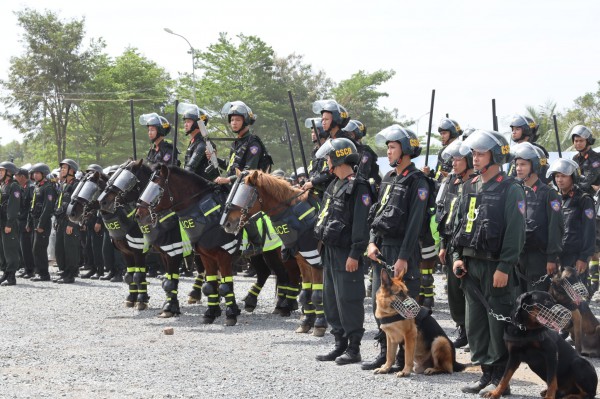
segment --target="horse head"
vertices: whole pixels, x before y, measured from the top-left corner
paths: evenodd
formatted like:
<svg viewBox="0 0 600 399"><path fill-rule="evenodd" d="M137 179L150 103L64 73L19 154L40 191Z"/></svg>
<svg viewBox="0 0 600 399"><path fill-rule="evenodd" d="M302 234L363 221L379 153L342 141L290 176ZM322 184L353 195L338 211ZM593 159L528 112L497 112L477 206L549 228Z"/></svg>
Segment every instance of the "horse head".
<svg viewBox="0 0 600 399"><path fill-rule="evenodd" d="M128 204L135 204L141 193L150 179L150 175L151 171L149 167L143 164L143 159L137 161L130 160L121 165L109 180L105 189L99 198L100 206L103 212L114 213L118 207L123 207Z"/></svg>
<svg viewBox="0 0 600 399"><path fill-rule="evenodd" d="M105 187L108 177L102 173L92 171L85 175L78 184L73 193L69 204L67 208L67 215L71 222L83 225L89 218L93 214L100 208L97 198Z"/></svg>

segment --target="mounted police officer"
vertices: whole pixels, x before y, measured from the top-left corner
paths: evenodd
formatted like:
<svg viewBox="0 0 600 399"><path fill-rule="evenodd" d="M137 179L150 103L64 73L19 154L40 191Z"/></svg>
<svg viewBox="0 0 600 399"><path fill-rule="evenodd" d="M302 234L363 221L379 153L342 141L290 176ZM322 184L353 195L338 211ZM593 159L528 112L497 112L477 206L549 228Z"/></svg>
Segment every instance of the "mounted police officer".
<svg viewBox="0 0 600 399"><path fill-rule="evenodd" d="M212 181L218 176L219 172L217 168L209 167L209 160L205 157L206 149L206 138L201 134L200 123L207 127L209 120L208 112L193 104L180 103L177 110L182 116L184 123L185 133L191 138L185 155L184 169L194 173L204 178Z"/></svg>
<svg viewBox="0 0 600 399"><path fill-rule="evenodd" d="M539 126L531 117L522 115L515 115L512 120L510 125L512 132L511 138L516 144L527 142L540 149L547 160L549 157L549 153L545 148L536 142L538 138L538 134L537 134ZM545 184L550 183L546 177L546 172L548 169L548 164L542 165L537 177ZM508 175L514 177L516 176L515 161L513 160L510 164Z"/></svg>
<svg viewBox="0 0 600 399"><path fill-rule="evenodd" d="M160 163L168 165L177 165L180 163L177 159L178 151L174 154L173 144L165 140L165 136L168 135L171 130L171 126L166 118L155 113L141 115L139 119L139 124L148 126L148 136L153 145L148 152L146 160L151 166Z"/></svg>
<svg viewBox="0 0 600 399"><path fill-rule="evenodd" d="M305 189L312 189L318 197L322 200L325 191L331 181L335 176L329 172L326 160L323 158L316 158L315 155L318 150L329 137L329 134L324 130L321 118L307 118L304 126L311 129L311 138L313 145L312 155L311 160L308 166L308 178L303 187ZM315 132L312 126L312 121L314 121L317 132Z"/></svg>
<svg viewBox="0 0 600 399"><path fill-rule="evenodd" d="M335 176L326 191L321 210L315 228L316 237L323 242L324 294L325 317L332 328L331 332L335 338L335 347L331 352L315 357L320 361L334 361L340 365L361 362L360 345L364 331L364 310L363 301L365 294L364 273L358 260L364 252L368 241L367 217L372 200L368 186L363 179L355 178L354 168L359 162L357 150L353 143L344 137L325 142L316 153L316 157L327 157L329 169Z"/></svg>
<svg viewBox="0 0 600 399"><path fill-rule="evenodd" d="M1 239L0 264L3 274L0 278L0 285L5 286L16 285L16 273L19 267L21 257L20 252L19 227L18 219L22 198L22 192L17 181L14 180L14 176L17 171L17 167L11 162L2 162L0 165L0 219Z"/></svg>
<svg viewBox="0 0 600 399"><path fill-rule="evenodd" d="M369 219L371 231L367 253L369 258L373 261L373 281L372 285L373 313L376 311L375 295L381 284L380 276L382 268L377 257L382 257L386 263L394 266L395 276L405 270L404 279L411 297L415 298L419 295L421 284L419 266L419 238L428 210L430 186L424 174L416 168L412 160L420 154L421 148L417 135L411 130L395 124L376 134L375 141L378 146L387 146L387 156L390 165L393 169L384 176L379 192L378 202L373 205ZM380 343L381 351L374 361L362 364L362 369L371 370L381 366L385 362L386 338L384 331L379 330L376 338ZM403 364L404 358L402 348L397 359Z"/></svg>
<svg viewBox="0 0 600 399"><path fill-rule="evenodd" d="M30 170L30 174L35 182L34 194L31 204L31 208L27 225L27 231L33 231L33 253L36 276L29 281L50 281L50 276L48 266L48 256L47 252L51 230L51 220L57 195L55 185L47 179L51 172L49 168L45 163L35 163Z"/></svg>
<svg viewBox="0 0 600 399"><path fill-rule="evenodd" d="M501 166L511 160L509 143L502 135L494 131L478 130L471 134L461 145L460 152L465 155L472 151L474 169L478 173L473 179L464 183L457 216L459 223L455 239L453 271L456 276L462 278L467 302L466 327L472 362L481 365L483 374L479 381L462 388L463 392L482 394L496 388L504 372L507 356L507 350L503 339L504 323L489 315L486 304L497 314L508 315L512 308L516 295L516 284L513 272L525 242L525 219L526 205L524 189L521 185L501 171ZM502 394L510 394L509 388Z"/></svg>
<svg viewBox="0 0 600 399"><path fill-rule="evenodd" d="M534 146L526 141L513 146L514 162L517 179L524 184L526 195L526 213L527 233L524 249L520 256L517 269L520 280L521 292L526 292L534 290L548 291L550 284L550 278L540 279L544 276L552 276L557 270L558 258L562 250L562 239L564 232L564 225L561 210L561 201L556 191L539 179L539 174L548 167L546 158L541 148Z"/></svg>
<svg viewBox="0 0 600 399"><path fill-rule="evenodd" d="M16 276L19 277L28 279L34 276L34 264L32 252L32 233L26 229L28 216L31 206L31 202L33 195L34 186L32 182L29 178L29 170L24 164L15 174L15 179L19 183L22 192L21 205L18 218L19 222L21 257L23 264L23 271ZM31 166L29 163L29 169Z"/></svg>
<svg viewBox="0 0 600 399"><path fill-rule="evenodd" d="M578 153L572 159L578 163L581 175L577 184L581 189L593 196L597 196L600 188L600 155L590 147L596 142L590 129L582 125L576 125L571 131L570 136L574 146ZM598 290L599 276L600 231L600 220L596 219L596 234L595 253L590 262L588 281L591 294Z"/></svg>
<svg viewBox="0 0 600 399"><path fill-rule="evenodd" d="M78 181L75 176L79 169L79 165L73 160L67 158L60 162L60 184L58 198L54 211L54 215L56 220L56 245L55 250L57 265L60 271L60 278L53 280L60 284L69 284L74 283L78 270L81 246L80 239L80 232L78 224L71 222L68 217L66 211Z"/></svg>
<svg viewBox="0 0 600 399"><path fill-rule="evenodd" d="M443 151L448 145L452 143L464 133L457 121L449 118L442 118L438 127L438 133L440 134L442 149L438 154L437 165L435 171L431 170L428 166L424 166L422 170L424 173L438 182L441 182L452 170L452 159L444 160L442 156Z"/></svg>
<svg viewBox="0 0 600 399"><path fill-rule="evenodd" d="M563 250L559 257L561 267L571 266L575 268L584 282L588 272L588 263L595 251L595 217L594 202L591 196L578 186L580 175L577 163L573 160L559 159L552 163L547 173L557 187L562 198L562 208L565 230L562 243Z"/></svg>
<svg viewBox="0 0 600 399"><path fill-rule="evenodd" d="M464 293L460 286L460 281L452 271L453 238L456 227L456 221L455 217L459 207L459 199L462 194L463 183L470 179L473 172L473 158L470 152L464 155L459 152L462 142L457 140L446 146L442 153L442 159L445 163L452 161L452 173L441 183L436 199L436 219L440 240L439 258L442 265L446 266L447 287L448 303L452 320L456 323L458 331L458 337L453 343L456 348L464 347L468 342L465 325L465 315L466 303Z"/></svg>

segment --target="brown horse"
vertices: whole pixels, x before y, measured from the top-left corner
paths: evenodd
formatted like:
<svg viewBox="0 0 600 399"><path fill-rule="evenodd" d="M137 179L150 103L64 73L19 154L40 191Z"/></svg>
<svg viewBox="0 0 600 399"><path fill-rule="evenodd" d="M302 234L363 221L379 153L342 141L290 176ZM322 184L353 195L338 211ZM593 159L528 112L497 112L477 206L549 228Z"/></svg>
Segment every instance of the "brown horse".
<svg viewBox="0 0 600 399"><path fill-rule="evenodd" d="M318 241L312 233L318 212L318 202L308 192L293 187L283 180L263 172L254 170L248 173L243 179L245 187L242 191L246 191L250 188L256 189L256 195L248 196L253 199L244 204L233 204L228 207L223 226L227 232L237 232L247 224L251 217L262 211L270 218L277 233L285 244L285 250L290 252L299 267L302 278L302 290L299 297L299 301L302 305L303 318L296 332L307 333L314 326L313 335L318 336L323 336L327 327L323 307L323 274Z"/></svg>
<svg viewBox="0 0 600 399"><path fill-rule="evenodd" d="M200 256L206 272L205 281L202 287L202 291L208 299L208 308L203 316L203 322L208 325L221 315L220 296L226 300L226 318L225 325L232 326L236 324L240 312L235 300L233 280L232 255L239 248L239 239L223 230L218 223L222 212L220 204L224 202L225 194L220 191L218 185L192 173L174 166L158 165L138 202L136 217L140 220L147 218L155 220L160 212L171 210L177 214L180 224L185 230L195 250Z"/></svg>

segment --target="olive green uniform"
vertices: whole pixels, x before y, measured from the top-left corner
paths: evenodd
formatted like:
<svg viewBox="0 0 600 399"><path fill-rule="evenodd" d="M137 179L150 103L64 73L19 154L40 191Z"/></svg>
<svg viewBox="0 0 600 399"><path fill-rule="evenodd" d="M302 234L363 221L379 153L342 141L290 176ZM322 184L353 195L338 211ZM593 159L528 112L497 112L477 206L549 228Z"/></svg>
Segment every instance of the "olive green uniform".
<svg viewBox="0 0 600 399"><path fill-rule="evenodd" d="M17 182L12 179L7 177L0 186L1 193L0 194L0 226L2 238L2 250L0 253L0 265L3 272L8 272L13 273L18 270L20 262L20 244L18 219L22 197L22 192ZM12 230L8 233L4 232L7 227Z"/></svg>
<svg viewBox="0 0 600 399"><path fill-rule="evenodd" d="M33 251L35 270L39 277L32 281L41 280L46 281L50 280L48 265L48 258L47 251L51 229L51 218L53 214L56 197L56 189L52 183L45 179L36 184L31 206L31 212L29 213L28 226L33 232ZM40 232L36 229L44 229Z"/></svg>
<svg viewBox="0 0 600 399"><path fill-rule="evenodd" d="M62 272L64 278L72 278L77 275L81 249L80 240L80 230L78 224L71 222L67 216L66 211L71 200L71 196L78 183L74 178L71 182L65 182L61 184L54 212L56 220L56 246L55 250L57 265ZM66 231L70 226L71 234Z"/></svg>

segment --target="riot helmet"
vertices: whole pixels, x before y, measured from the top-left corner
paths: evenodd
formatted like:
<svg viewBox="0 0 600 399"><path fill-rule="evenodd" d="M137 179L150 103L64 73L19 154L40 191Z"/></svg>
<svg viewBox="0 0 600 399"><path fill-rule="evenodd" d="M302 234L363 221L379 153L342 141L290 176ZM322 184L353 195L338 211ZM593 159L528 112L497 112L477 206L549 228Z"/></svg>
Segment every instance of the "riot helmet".
<svg viewBox="0 0 600 399"><path fill-rule="evenodd" d="M462 142L456 140L446 146L441 155L444 161L450 161L454 158L465 158L467 165L467 169L473 169L473 159L471 151L467 154L461 154L460 149Z"/></svg>
<svg viewBox="0 0 600 399"><path fill-rule="evenodd" d="M340 129L346 126L346 125L350 119L349 115L346 109L334 100L330 99L331 100L319 100L314 102L312 108L314 113L320 115L324 112L328 112L332 114L332 127L338 126Z"/></svg>
<svg viewBox="0 0 600 399"><path fill-rule="evenodd" d="M530 138L530 142L535 142L537 139L537 131L539 127L535 121L530 117L522 115L515 115L512 120L510 125L511 129L514 127L520 127L522 130L522 134L521 139L526 136Z"/></svg>
<svg viewBox="0 0 600 399"><path fill-rule="evenodd" d="M16 165L12 162L6 161L0 163L0 169L5 169L7 172L11 177L13 176L17 173L18 169Z"/></svg>
<svg viewBox="0 0 600 399"><path fill-rule="evenodd" d="M512 158L508 141L503 135L495 131L485 130L479 129L472 133L466 140L461 142L460 153L466 155L472 151L484 152L491 151L492 156L490 165L486 166L486 169L493 164L501 165L510 162Z"/></svg>
<svg viewBox="0 0 600 399"><path fill-rule="evenodd" d="M375 137L375 144L382 147L391 142L398 142L401 146L403 156L408 155L411 159L419 156L421 152L421 148L419 140L416 134L410 129L402 127L397 124L388 127L379 132ZM396 167L400 160L397 160L391 167Z"/></svg>
<svg viewBox="0 0 600 399"><path fill-rule="evenodd" d="M306 177L307 175L305 170L304 167L298 167L295 173L296 178L298 178L302 176Z"/></svg>
<svg viewBox="0 0 600 399"><path fill-rule="evenodd" d="M463 132L460 126L457 121L454 120L449 118L443 118L440 122L438 128L438 132L441 133L442 131L446 131L450 132L450 137L452 138L456 138L460 136Z"/></svg>
<svg viewBox="0 0 600 399"><path fill-rule="evenodd" d="M66 158L58 164L61 166L64 164L68 165L68 167L72 170L73 170L74 175L79 169L79 167L78 163L71 159Z"/></svg>
<svg viewBox="0 0 600 399"><path fill-rule="evenodd" d="M578 182L581 175L580 173L579 166L575 161L568 159L563 158L559 158L552 163L546 173L546 177L552 179L556 186L555 179L555 174L560 173L566 175L572 176L573 184L575 184Z"/></svg>
<svg viewBox="0 0 600 399"><path fill-rule="evenodd" d="M87 167L86 172L96 172L103 173L103 169L100 165L96 164L91 164Z"/></svg>
<svg viewBox="0 0 600 399"><path fill-rule="evenodd" d="M320 118L307 118L305 121L305 127L311 129L313 128L312 124L313 120L316 128L317 128L318 132L318 137L321 139L326 139L330 136L329 135L324 129L322 123L322 119ZM317 132L314 133L317 134Z"/></svg>
<svg viewBox="0 0 600 399"><path fill-rule="evenodd" d="M585 139L586 139L588 145L592 145L595 143L595 139L590 129L583 125L577 125L572 128L570 135L571 141L574 142L575 136L579 136Z"/></svg>
<svg viewBox="0 0 600 399"><path fill-rule="evenodd" d="M527 160L531 162L531 169L530 173L527 177L534 173L538 175L541 173L543 166L547 165L547 159L545 155L541 149L535 146L528 142L517 143L512 149L513 157L515 161L519 159Z"/></svg>
<svg viewBox="0 0 600 399"><path fill-rule="evenodd" d="M165 136L169 133L171 129L171 125L165 117L161 116L156 113L151 113L149 114L144 114L140 116L139 121L140 125L152 126L156 127L157 131L156 137L152 140L153 142L161 136Z"/></svg>
<svg viewBox="0 0 600 399"><path fill-rule="evenodd" d="M279 178L285 178L285 172L281 169L277 169L272 172L271 173L272 176Z"/></svg>
<svg viewBox="0 0 600 399"><path fill-rule="evenodd" d="M31 168L29 172L31 174L35 173L36 172L40 172L44 178L45 178L52 173L51 172L49 166L43 163L35 163Z"/></svg>
<svg viewBox="0 0 600 399"><path fill-rule="evenodd" d="M331 139L325 142L317 151L315 155L316 158L325 158L329 155L333 167L335 167L345 163L351 166L358 164L359 158L356 147L352 141L346 138L337 138L335 139Z"/></svg>
<svg viewBox="0 0 600 399"><path fill-rule="evenodd" d="M462 139L463 141L467 139L471 134L477 130L477 129L470 127L464 130L462 134Z"/></svg>
<svg viewBox="0 0 600 399"><path fill-rule="evenodd" d="M366 126L361 122L360 121L351 119L352 120L349 120L345 127L342 128L342 132L354 133L355 137L353 138L357 141L365 137L366 133Z"/></svg>
<svg viewBox="0 0 600 399"><path fill-rule="evenodd" d="M190 134L193 130L199 129L198 123L199 119L203 121L205 126L207 126L209 121L209 117L207 111L200 108L197 105L188 103L179 103L177 107L177 112L182 115L182 119L190 119L194 121L189 131L186 131L186 135Z"/></svg>
<svg viewBox="0 0 600 399"><path fill-rule="evenodd" d="M222 107L221 114L224 118L226 116L229 124L231 121L231 116L236 115L242 116L244 121L242 129L248 126L253 124L256 120L256 116L248 106L244 102L240 101L231 101L233 102L228 102Z"/></svg>

